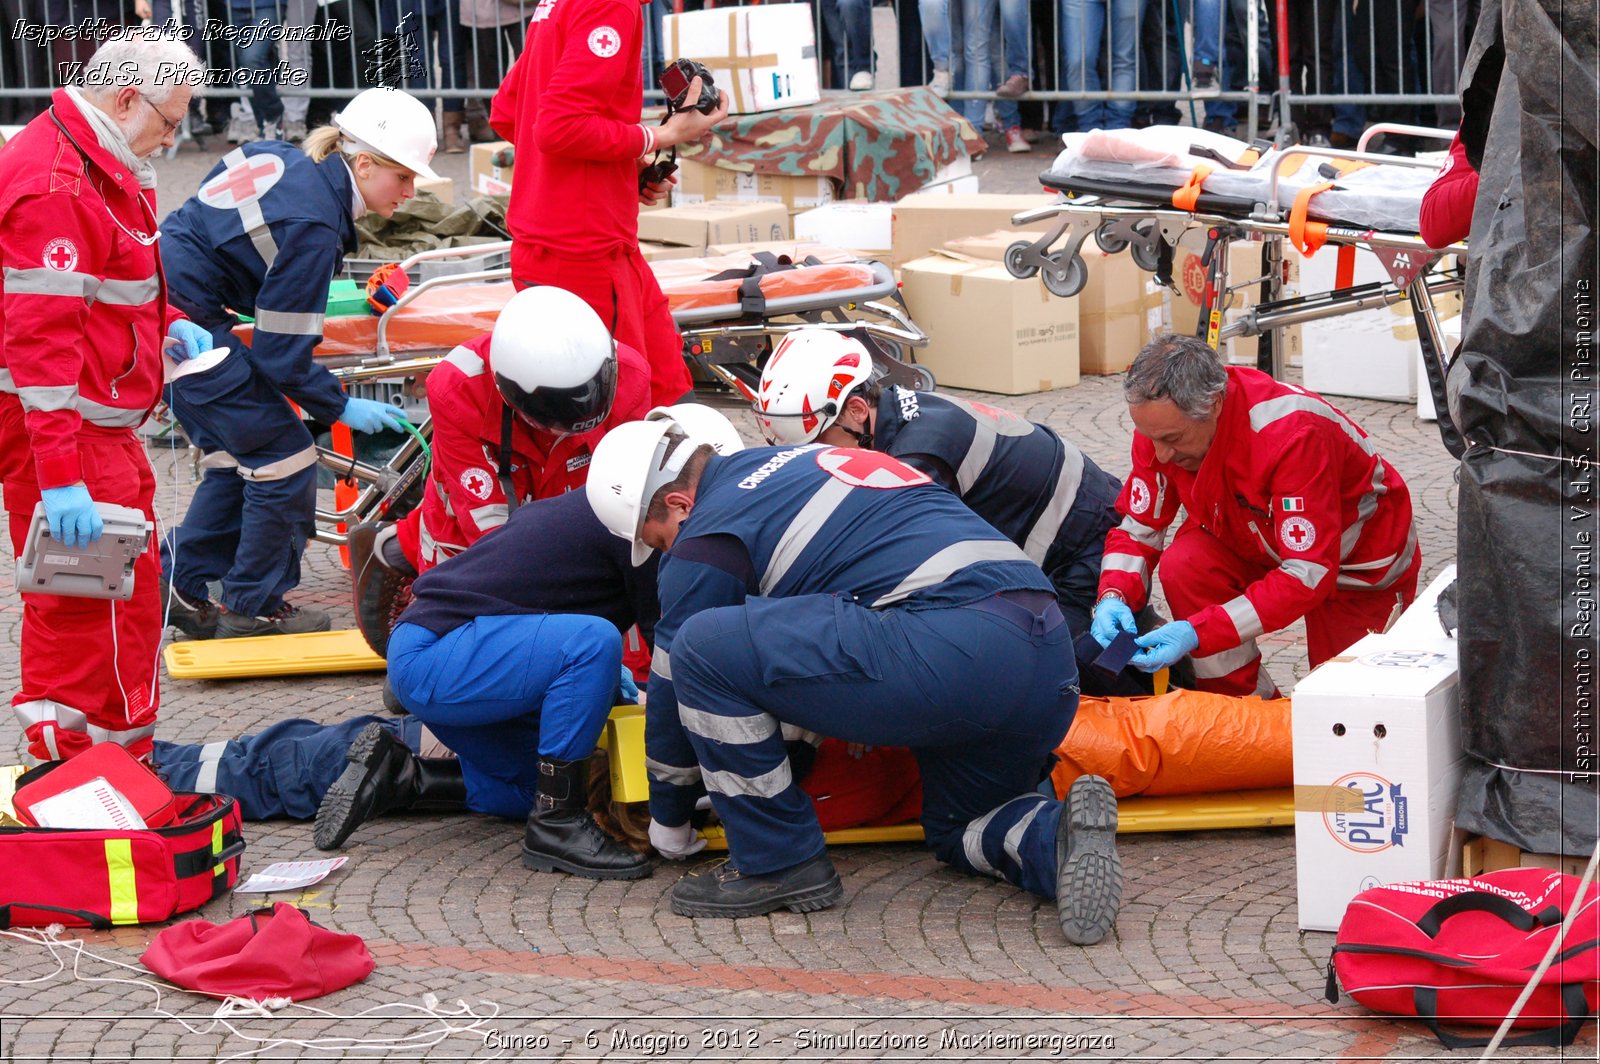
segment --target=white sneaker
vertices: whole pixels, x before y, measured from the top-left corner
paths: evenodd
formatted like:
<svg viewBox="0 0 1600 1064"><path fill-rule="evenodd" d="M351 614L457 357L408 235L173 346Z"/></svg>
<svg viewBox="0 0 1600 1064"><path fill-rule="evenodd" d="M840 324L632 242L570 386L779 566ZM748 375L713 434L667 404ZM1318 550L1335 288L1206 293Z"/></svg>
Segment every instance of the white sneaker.
<svg viewBox="0 0 1600 1064"><path fill-rule="evenodd" d="M859 71L849 79L849 90L857 92L872 90L874 83L873 74L869 71Z"/></svg>
<svg viewBox="0 0 1600 1064"><path fill-rule="evenodd" d="M295 143L303 142L307 134L306 123L302 120L287 120L283 126L283 139Z"/></svg>
<svg viewBox="0 0 1600 1064"><path fill-rule="evenodd" d="M260 140L283 140L281 128L278 122L268 122L262 127Z"/></svg>
<svg viewBox="0 0 1600 1064"><path fill-rule="evenodd" d="M230 120L227 128L226 139L232 144L250 143L258 139L257 128L253 118L235 114Z"/></svg>
<svg viewBox="0 0 1600 1064"><path fill-rule="evenodd" d="M951 90L952 82L950 71L946 70L935 70L928 86L933 93L942 98L946 98Z"/></svg>

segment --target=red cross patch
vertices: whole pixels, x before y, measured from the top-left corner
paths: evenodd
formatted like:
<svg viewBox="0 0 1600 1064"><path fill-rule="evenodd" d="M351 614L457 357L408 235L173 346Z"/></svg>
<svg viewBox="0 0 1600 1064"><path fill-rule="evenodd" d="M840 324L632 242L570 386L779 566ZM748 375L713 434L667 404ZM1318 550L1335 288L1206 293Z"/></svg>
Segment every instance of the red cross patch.
<svg viewBox="0 0 1600 1064"><path fill-rule="evenodd" d="M877 489L896 489L924 485L932 482L929 476L889 455L878 452L852 448L830 448L818 452L816 460L820 466L836 479L853 486Z"/></svg>
<svg viewBox="0 0 1600 1064"><path fill-rule="evenodd" d="M211 178L200 187L197 197L206 205L219 209L236 209L259 199L280 180L284 172L284 165L281 159L272 154L261 154L248 157Z"/></svg>
<svg viewBox="0 0 1600 1064"><path fill-rule="evenodd" d="M601 26L592 31L588 38L588 47L594 55L601 58L608 58L617 54L621 47L621 37L617 30L609 26Z"/></svg>
<svg viewBox="0 0 1600 1064"><path fill-rule="evenodd" d="M70 272L78 262L78 251L74 242L67 238L54 238L45 244L41 257L43 264L49 269L60 272Z"/></svg>
<svg viewBox="0 0 1600 1064"><path fill-rule="evenodd" d="M1141 478L1135 477L1129 481L1129 510L1135 514L1143 514L1150 506L1152 497L1148 486Z"/></svg>
<svg viewBox="0 0 1600 1064"><path fill-rule="evenodd" d="M1280 539L1287 550L1297 552L1309 551L1317 539L1316 527L1307 519L1297 516L1285 518L1279 528Z"/></svg>
<svg viewBox="0 0 1600 1064"><path fill-rule="evenodd" d="M480 467L472 467L462 473L459 479L462 488L480 501L488 499L493 491L493 478L489 471Z"/></svg>

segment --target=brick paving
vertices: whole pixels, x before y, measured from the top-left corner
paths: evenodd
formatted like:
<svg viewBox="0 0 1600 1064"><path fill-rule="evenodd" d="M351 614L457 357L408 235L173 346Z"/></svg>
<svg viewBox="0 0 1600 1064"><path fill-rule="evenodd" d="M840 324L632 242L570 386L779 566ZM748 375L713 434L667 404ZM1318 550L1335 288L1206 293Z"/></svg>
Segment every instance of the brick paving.
<svg viewBox="0 0 1600 1064"><path fill-rule="evenodd" d="M667 896L683 867L663 864L645 881L602 883L525 871L518 860L518 825L485 817L384 819L358 833L344 870L292 899L325 925L364 937L379 965L365 984L270 1018L234 1017L235 1034L210 1020L217 1003L170 991L156 1014L154 993L118 979L158 928L71 935L101 959L59 962L38 945L3 940L6 980L0 983L0 1060L215 1060L258 1051L262 1059L517 1060L998 1060L1068 1057L1090 1060L1433 1060L1443 1055L1426 1031L1321 999L1331 935L1296 931L1292 832L1275 830L1125 836L1126 902L1112 938L1089 949L1066 945L1051 907L1004 884L949 873L917 845L836 848L846 894L836 907L818 914L697 922L671 915ZM163 684L162 736L181 741L222 740L294 714L328 722L379 707L378 675ZM1417 500L1427 576L1454 560L1456 519L1453 465L1434 432L1402 404L1342 401L1409 481ZM1109 470L1125 475L1130 428L1115 379L1087 377L1077 388L989 401L1053 425ZM312 544L297 599L330 608L340 626L352 625L347 578L333 550ZM316 856L308 823L250 824L246 868ZM977 165L987 191L1030 191L1046 156L992 153ZM180 517L195 478L187 455L156 454L163 521ZM162 165L163 201L169 209L195 188L213 157L189 148ZM1301 632L1294 628L1263 643L1272 672L1286 691L1307 670ZM20 610L9 571L0 576L0 655L15 676ZM205 908L214 921L244 912L252 903L234 896ZM465 156L440 156L435 165L464 184ZM0 746L20 749L20 733L8 715L0 724ZM1505 1059L1554 1059L1550 1051L1508 1050ZM1592 1029L1571 1056L1596 1055ZM437 997L439 1019L421 1012L428 994Z"/></svg>

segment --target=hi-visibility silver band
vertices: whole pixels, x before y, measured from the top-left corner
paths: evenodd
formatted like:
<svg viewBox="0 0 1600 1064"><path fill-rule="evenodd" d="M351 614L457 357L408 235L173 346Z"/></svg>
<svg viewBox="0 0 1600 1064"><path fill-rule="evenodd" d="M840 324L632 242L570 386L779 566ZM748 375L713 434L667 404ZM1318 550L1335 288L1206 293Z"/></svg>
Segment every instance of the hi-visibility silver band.
<svg viewBox="0 0 1600 1064"><path fill-rule="evenodd" d="M217 777L221 758L227 747L226 741L206 743L202 748L197 764L199 770L194 781L194 791L201 793L215 793L217 789Z"/></svg>
<svg viewBox="0 0 1600 1064"><path fill-rule="evenodd" d="M1192 658L1195 674L1198 679L1214 679L1227 676L1259 660L1259 649L1254 639L1244 641L1240 646L1207 656Z"/></svg>
<svg viewBox="0 0 1600 1064"><path fill-rule="evenodd" d="M756 777L746 777L733 772L704 770L703 781L708 791L729 796L746 796L764 798L774 797L793 785L789 760L785 759L771 771Z"/></svg>
<svg viewBox="0 0 1600 1064"><path fill-rule="evenodd" d="M920 590L938 585L963 568L986 561L1027 561L1027 556L1016 545L1007 540L966 540L952 544L935 553L904 578L898 586L872 603L872 608L880 608L906 598Z"/></svg>
<svg viewBox="0 0 1600 1064"><path fill-rule="evenodd" d="M231 469L244 480L259 482L281 480L316 464L319 455L316 447L312 446L294 454L259 467L252 468L241 465L234 456L222 451L211 452L204 457L199 464L202 469Z"/></svg>
<svg viewBox="0 0 1600 1064"><path fill-rule="evenodd" d="M307 313L285 312L262 309L258 307L255 314L256 324L258 328L264 331L288 335L319 337L323 335L325 313Z"/></svg>
<svg viewBox="0 0 1600 1064"><path fill-rule="evenodd" d="M697 735L720 743L739 744L750 744L760 742L777 734L777 721L770 715L765 713L743 716L722 716L689 707L679 702L679 718L685 729Z"/></svg>
<svg viewBox="0 0 1600 1064"><path fill-rule="evenodd" d="M1063 441L1065 450L1063 464L1050 500L1029 532L1023 548L1029 558L1042 566L1046 554L1054 541L1074 503L1082 481L1084 466L1084 456L1076 447Z"/></svg>
<svg viewBox="0 0 1600 1064"><path fill-rule="evenodd" d="M670 784L682 786L692 785L702 780L702 771L700 766L675 766L666 764L647 757L645 761L647 773L651 779Z"/></svg>
<svg viewBox="0 0 1600 1064"><path fill-rule="evenodd" d="M760 581L760 590L763 595L769 594L813 540L823 525L852 490L850 485L842 481L830 478L805 504L779 538Z"/></svg>

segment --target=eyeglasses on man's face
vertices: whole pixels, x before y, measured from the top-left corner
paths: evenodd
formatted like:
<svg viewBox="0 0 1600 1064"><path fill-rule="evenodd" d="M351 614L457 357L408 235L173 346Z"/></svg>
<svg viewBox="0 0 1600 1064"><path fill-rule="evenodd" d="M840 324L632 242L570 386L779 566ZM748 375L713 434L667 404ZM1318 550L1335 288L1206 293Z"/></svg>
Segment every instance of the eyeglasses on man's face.
<svg viewBox="0 0 1600 1064"><path fill-rule="evenodd" d="M149 97L141 93L140 98L150 106L153 111L159 116L165 125L167 133L176 133L181 126L182 122L181 118L175 121L171 119L158 107L154 103Z"/></svg>

